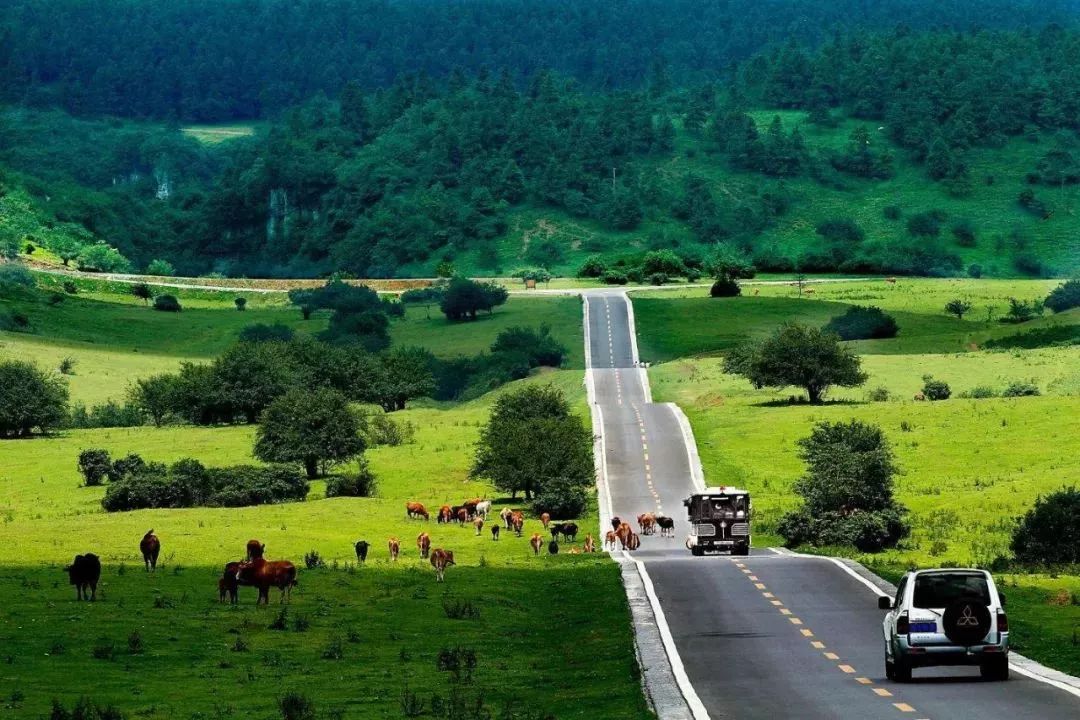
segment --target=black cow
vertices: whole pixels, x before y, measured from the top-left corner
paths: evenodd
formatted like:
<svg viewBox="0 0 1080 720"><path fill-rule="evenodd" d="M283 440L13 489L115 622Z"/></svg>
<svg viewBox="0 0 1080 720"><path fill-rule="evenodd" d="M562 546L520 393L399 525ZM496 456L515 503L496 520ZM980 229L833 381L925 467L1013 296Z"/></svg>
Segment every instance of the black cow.
<svg viewBox="0 0 1080 720"><path fill-rule="evenodd" d="M658 527L659 525L661 537L674 537L674 522L673 518L659 514L656 519Z"/></svg>
<svg viewBox="0 0 1080 720"><path fill-rule="evenodd" d="M574 523L566 523L561 526L560 531L566 540L571 542L575 541L578 530L578 526Z"/></svg>
<svg viewBox="0 0 1080 720"><path fill-rule="evenodd" d="M355 543L355 550L358 562L362 563L366 562L366 559L370 545L367 541L361 540Z"/></svg>
<svg viewBox="0 0 1080 720"><path fill-rule="evenodd" d="M495 542L499 540L500 532L500 526L496 523L491 526L491 530L492 538Z"/></svg>
<svg viewBox="0 0 1080 720"><path fill-rule="evenodd" d="M622 522L619 516L614 516L611 520L611 524L614 531L617 533Z"/></svg>
<svg viewBox="0 0 1080 720"><path fill-rule="evenodd" d="M218 581L219 597L219 601L223 603L227 596L233 605L238 604L238 589L239 583L237 577L241 563L239 562L230 562L225 565L222 576Z"/></svg>
<svg viewBox="0 0 1080 720"><path fill-rule="evenodd" d="M96 554L88 553L84 555L76 555L72 564L65 568L69 575L69 583L77 587L77 600L96 601L96 589L101 573L101 562Z"/></svg>
<svg viewBox="0 0 1080 720"><path fill-rule="evenodd" d="M565 526L565 523L554 523L550 525L549 529L552 536L552 541L557 542L560 534L563 534Z"/></svg>
<svg viewBox="0 0 1080 720"><path fill-rule="evenodd" d="M558 554L559 550L559 546L556 541L552 540L548 545L548 550L549 554L554 555Z"/></svg>

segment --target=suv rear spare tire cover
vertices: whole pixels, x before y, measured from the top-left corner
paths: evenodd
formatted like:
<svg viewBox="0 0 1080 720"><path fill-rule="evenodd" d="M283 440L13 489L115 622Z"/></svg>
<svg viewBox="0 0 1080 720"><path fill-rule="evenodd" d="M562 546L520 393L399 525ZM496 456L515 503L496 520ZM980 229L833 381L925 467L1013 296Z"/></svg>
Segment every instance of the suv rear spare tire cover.
<svg viewBox="0 0 1080 720"><path fill-rule="evenodd" d="M959 645L968 646L979 644L991 629L991 617L989 609L979 598L962 598L953 602L945 609L942 621L944 633L949 640Z"/></svg>

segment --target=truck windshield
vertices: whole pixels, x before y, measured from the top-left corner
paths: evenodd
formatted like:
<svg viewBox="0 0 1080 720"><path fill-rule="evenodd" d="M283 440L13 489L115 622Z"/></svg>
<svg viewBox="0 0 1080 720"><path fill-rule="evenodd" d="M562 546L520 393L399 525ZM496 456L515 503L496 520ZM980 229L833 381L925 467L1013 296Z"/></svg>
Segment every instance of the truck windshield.
<svg viewBox="0 0 1080 720"><path fill-rule="evenodd" d="M925 609L941 609L961 598L973 598L989 606L991 601L986 576L978 573L950 573L948 574L923 574L916 577L913 599L913 607Z"/></svg>
<svg viewBox="0 0 1080 720"><path fill-rule="evenodd" d="M746 498L741 495L737 496L706 496L695 498L692 508L693 516L701 519L722 518L735 518L738 511L746 511Z"/></svg>

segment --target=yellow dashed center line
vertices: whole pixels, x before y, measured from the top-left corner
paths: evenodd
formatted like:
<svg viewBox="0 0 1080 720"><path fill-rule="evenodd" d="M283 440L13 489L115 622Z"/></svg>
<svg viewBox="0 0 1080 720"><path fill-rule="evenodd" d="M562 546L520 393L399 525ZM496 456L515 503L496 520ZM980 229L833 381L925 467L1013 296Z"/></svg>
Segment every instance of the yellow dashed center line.
<svg viewBox="0 0 1080 720"><path fill-rule="evenodd" d="M908 713L912 713L916 710L910 705L906 703L893 703L894 707L901 712Z"/></svg>
<svg viewBox="0 0 1080 720"><path fill-rule="evenodd" d="M825 658L834 661L839 660L839 656L834 653L830 652L827 652L823 653Z"/></svg>
<svg viewBox="0 0 1080 720"><path fill-rule="evenodd" d="M893 693L883 688L873 688L873 692L879 696L884 697L891 697Z"/></svg>
<svg viewBox="0 0 1080 720"><path fill-rule="evenodd" d="M851 665L841 664L837 667L843 672L849 674L854 674L856 671Z"/></svg>

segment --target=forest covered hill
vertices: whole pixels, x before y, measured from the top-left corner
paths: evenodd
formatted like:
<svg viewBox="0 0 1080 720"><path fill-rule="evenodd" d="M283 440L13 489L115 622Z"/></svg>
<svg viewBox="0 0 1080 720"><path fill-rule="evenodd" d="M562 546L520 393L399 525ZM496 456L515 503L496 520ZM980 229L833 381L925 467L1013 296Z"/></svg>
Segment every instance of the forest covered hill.
<svg viewBox="0 0 1080 720"><path fill-rule="evenodd" d="M718 252L743 255L761 270L949 275L1068 275L1080 269L1076 208L1080 172L1080 36L1073 2L937 2L780 1L757 3L521 3L510 1L369 3L279 2L135 4L113 0L45 3L7 1L4 15L0 126L0 251L61 258L93 270L172 268L184 273L289 276L341 273L377 277L431 275L439 264L477 275L505 274L527 265L571 275L592 255L633 266L647 250L673 250L696 266ZM248 120L233 131L193 126L186 120L225 121ZM500 16L506 25L497 39L488 32ZM353 44L360 27L378 31ZM276 22L248 25L269 12Z"/></svg>

